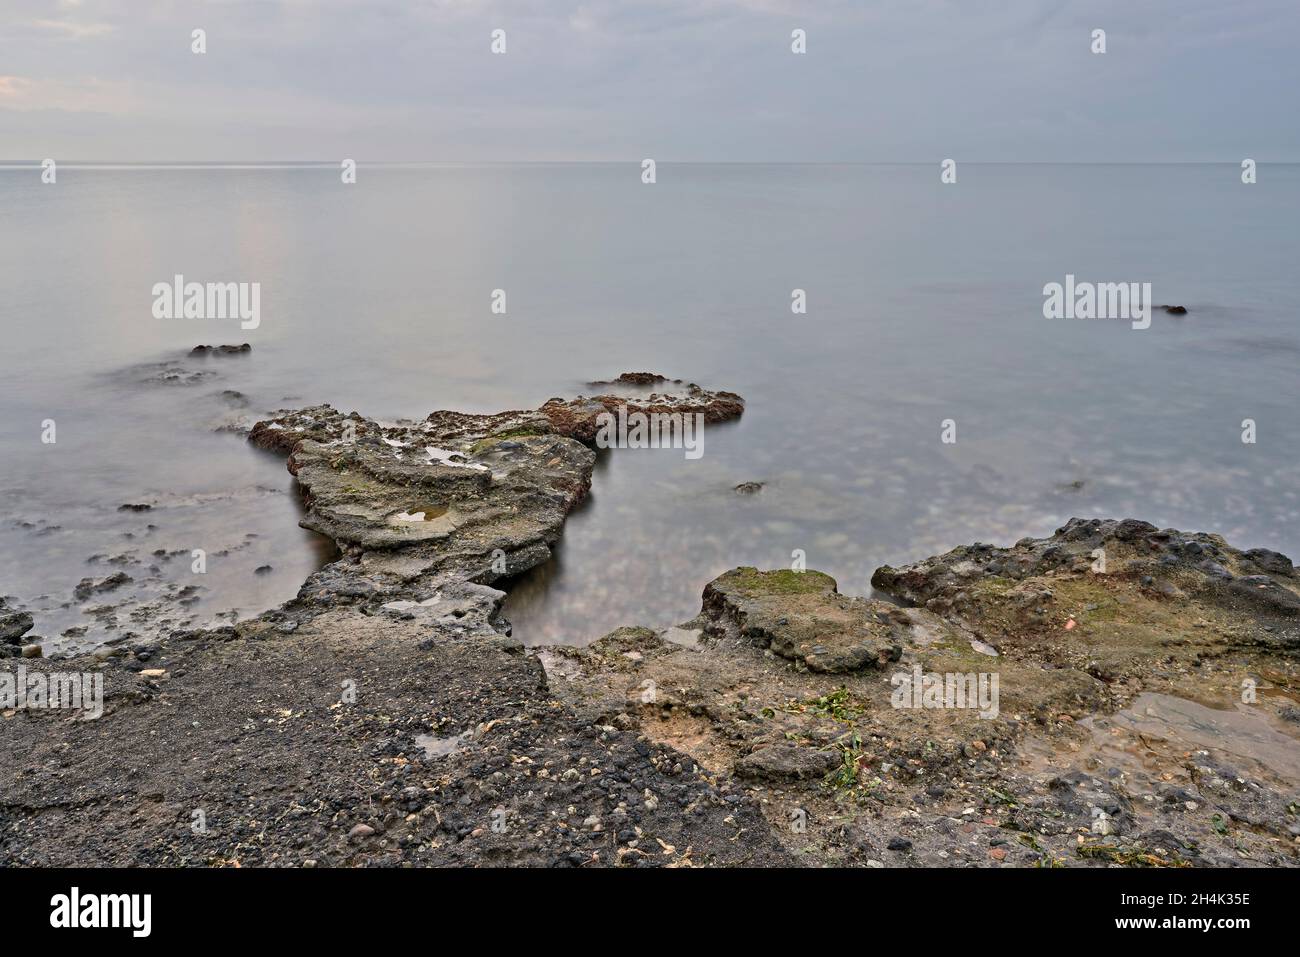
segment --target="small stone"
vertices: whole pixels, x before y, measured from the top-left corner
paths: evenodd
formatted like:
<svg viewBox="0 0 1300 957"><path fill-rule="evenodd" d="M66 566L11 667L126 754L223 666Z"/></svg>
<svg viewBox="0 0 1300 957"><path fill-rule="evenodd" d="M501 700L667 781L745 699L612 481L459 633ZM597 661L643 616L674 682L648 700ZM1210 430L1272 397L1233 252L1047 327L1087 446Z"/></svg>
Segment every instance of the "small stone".
<svg viewBox="0 0 1300 957"><path fill-rule="evenodd" d="M349 839L357 840L372 836L375 832L373 827L365 824L357 824L349 831L348 835Z"/></svg>
<svg viewBox="0 0 1300 957"><path fill-rule="evenodd" d="M803 747L793 742L781 741L760 749L744 757L736 763L736 773L743 778L776 780L781 779L804 779L819 778L834 768L842 759L832 752Z"/></svg>
<svg viewBox="0 0 1300 957"><path fill-rule="evenodd" d="M1111 818L1107 817L1100 817L1094 821L1092 827L1092 833L1104 836L1111 836L1119 833L1119 829Z"/></svg>

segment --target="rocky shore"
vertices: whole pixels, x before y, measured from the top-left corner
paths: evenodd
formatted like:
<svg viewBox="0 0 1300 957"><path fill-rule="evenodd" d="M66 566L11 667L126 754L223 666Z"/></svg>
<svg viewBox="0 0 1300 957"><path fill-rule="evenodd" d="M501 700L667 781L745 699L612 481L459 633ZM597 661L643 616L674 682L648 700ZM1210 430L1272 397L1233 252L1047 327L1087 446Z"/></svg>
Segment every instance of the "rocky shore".
<svg viewBox="0 0 1300 957"><path fill-rule="evenodd" d="M639 866L780 865L945 866L1295 866L1300 856L1300 582L1286 556L1133 521L1072 520L1052 535L1003 548L978 544L874 575L877 597L842 596L832 578L812 570L734 568L706 586L697 618L665 630L626 626L585 648L526 649L499 614L508 579L549 559L567 515L590 491L597 415L614 410L697 412L713 423L743 414L742 398L642 372L592 386L617 390L493 416L438 411L419 422L382 423L322 406L283 412L252 427L249 441L284 454L307 503L303 524L336 542L340 557L307 580L296 600L252 620L87 657L21 660L30 673L95 671L104 677L101 716L33 707L0 711L0 863L13 865L386 866L433 865ZM984 693L962 705L920 693L923 676L967 676ZM16 656L31 619L0 608L0 639Z"/></svg>

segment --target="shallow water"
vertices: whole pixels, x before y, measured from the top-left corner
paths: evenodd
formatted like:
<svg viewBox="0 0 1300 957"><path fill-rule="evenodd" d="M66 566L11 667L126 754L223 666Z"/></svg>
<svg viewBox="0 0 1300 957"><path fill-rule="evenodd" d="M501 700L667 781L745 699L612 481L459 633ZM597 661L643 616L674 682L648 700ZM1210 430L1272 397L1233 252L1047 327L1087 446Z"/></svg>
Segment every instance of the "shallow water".
<svg viewBox="0 0 1300 957"><path fill-rule="evenodd" d="M1108 719L1097 719L1106 728L1116 728L1136 738L1156 739L1186 750L1207 749L1220 752L1233 762L1246 761L1265 766L1281 779L1295 785L1300 783L1300 737L1283 732L1270 723L1262 710L1236 704L1231 710L1210 708L1193 701L1163 694L1142 693L1127 707Z"/></svg>
<svg viewBox="0 0 1300 957"><path fill-rule="evenodd" d="M1223 765L1291 787L1300 785L1300 730L1276 717L1269 709L1232 702L1225 708L1213 708L1188 699L1162 693L1142 692L1126 707L1108 715L1087 716L1079 724L1090 733L1081 748L1063 749L1059 742L1030 738L1018 750L1023 761L1045 781L1073 769L1130 777L1139 790L1154 788L1162 782L1190 783L1189 756L1203 750Z"/></svg>
<svg viewBox="0 0 1300 957"><path fill-rule="evenodd" d="M554 561L517 581L506 610L523 640L585 642L621 624L669 625L694 615L704 583L734 565L787 566L796 548L849 592L866 592L871 570L966 544L1048 534L1071 515L1140 517L1160 525L1222 532L1233 544L1300 552L1300 492L1295 481L1298 276L1294 270L1300 166L1262 167L1258 185L1241 186L1235 166L963 166L958 185L941 186L931 166L660 166L658 184L643 186L637 164L367 168L346 188L333 169L60 169L57 186L40 185L39 170L0 168L3 371L0 387L0 592L37 613L36 633L52 639L79 623L89 630L67 643L93 643L131 630L132 603L197 584L197 603L175 610L178 619L254 613L289 598L328 551L297 524L301 508L283 463L217 427L277 407L326 402L382 419L422 416L436 407L491 412L590 390L586 381L644 369L742 393L749 403L741 421L707 429L702 459L671 450L602 452L590 501L571 517ZM1158 315L1144 332L1123 322L1043 319L1042 287L1069 274L1095 281L1151 281L1155 301L1186 304L1187 317ZM179 273L191 280L261 282L262 325L246 332L233 320L155 320L150 287ZM123 569L134 581L90 604L127 602L112 630L71 599L76 583ZM192 345L247 342L250 355L189 360ZM808 315L790 314L793 288L808 290ZM941 421L957 420L957 444L940 443ZM166 370L208 373L191 382L158 379ZM490 295L507 290L507 316L491 314ZM1258 443L1240 442L1242 419L1257 421ZM207 574L191 574L191 550L207 552ZM57 444L40 443L43 420L57 420ZM767 483L756 496L732 491L745 480ZM127 503L152 504L149 512L118 512Z"/></svg>

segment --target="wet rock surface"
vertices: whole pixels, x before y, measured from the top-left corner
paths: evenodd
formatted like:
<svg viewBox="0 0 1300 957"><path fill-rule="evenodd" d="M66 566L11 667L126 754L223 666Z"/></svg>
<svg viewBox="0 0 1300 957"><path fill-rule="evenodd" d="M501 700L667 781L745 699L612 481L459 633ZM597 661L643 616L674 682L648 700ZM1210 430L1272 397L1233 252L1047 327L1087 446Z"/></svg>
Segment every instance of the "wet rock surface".
<svg viewBox="0 0 1300 957"><path fill-rule="evenodd" d="M8 608L5 599L0 598L0 657L10 656L16 653L25 640L24 636L34 627L33 617L29 612Z"/></svg>
<svg viewBox="0 0 1300 957"><path fill-rule="evenodd" d="M703 632L712 639L746 641L819 673L844 673L884 667L901 656L901 640L910 621L905 613L887 603L839 595L834 580L820 572L774 571L761 572L752 568L740 568L722 575L704 588Z"/></svg>
<svg viewBox="0 0 1300 957"><path fill-rule="evenodd" d="M249 353L253 350L250 343L244 343L237 345L229 344L215 345L197 345L190 351L190 355L198 357L239 355Z"/></svg>
<svg viewBox="0 0 1300 957"><path fill-rule="evenodd" d="M119 571L98 581L92 578L85 578L74 588L73 595L76 600L85 600L96 594L112 591L132 581L131 577L124 572Z"/></svg>
<svg viewBox="0 0 1300 957"><path fill-rule="evenodd" d="M335 540L341 556L306 581L297 599L253 620L153 639L129 636L86 657L23 661L31 673L88 671L103 675L103 714L28 708L0 713L0 861L7 864L652 866L834 864L968 866L1295 864L1297 859L1297 713L1300 582L1285 556L1134 522L1073 520L1051 537L999 548L977 544L903 568L881 568L874 583L895 602L841 595L829 575L736 568L706 586L699 616L665 632L626 626L586 648L526 649L499 614L507 578L548 559L568 513L588 494L595 458L589 435L606 396L487 416L441 411L417 422L382 423L323 405L279 414L252 427L250 441L284 454L305 495L305 524ZM972 691L967 707L895 706L900 674L997 675L997 699ZM725 417L740 413L740 397L688 387L665 406ZM1 648L18 649L31 621L0 604Z"/></svg>
<svg viewBox="0 0 1300 957"><path fill-rule="evenodd" d="M254 427L249 439L265 447L289 452L288 468L297 478L309 510L302 524L336 541L345 556L307 581L302 594L319 603L425 591L446 583L472 580L485 583L516 574L547 559L567 513L587 495L596 454L579 442L556 433L545 417L535 413L508 413L495 417L436 412L423 422L385 425L323 406L287 414Z"/></svg>
<svg viewBox="0 0 1300 957"><path fill-rule="evenodd" d="M1161 530L1136 521L1073 520L1052 536L1003 549L977 544L903 568L881 568L874 582L901 605L839 595L832 579L816 572L733 570L705 587L701 616L669 631L697 635L694 645L648 629L624 628L584 649L551 649L542 655L558 695L592 719L641 732L745 786L791 854L811 863L929 866L1294 866L1300 849L1300 730L1286 718L1300 692L1296 572L1284 555L1236 551L1216 536ZM961 698L897 696L929 675L973 678L964 707ZM977 691L980 674L999 678L995 707ZM858 642L885 654L857 654Z"/></svg>
<svg viewBox="0 0 1300 957"><path fill-rule="evenodd" d="M618 379L607 383L592 383L593 386L612 385L662 385L663 389L643 396L615 394L606 394L569 400L551 399L540 410L559 433L587 442L594 440L599 427L599 417L605 414L617 414L624 409L628 415L639 413L649 415L655 414L702 415L705 423L712 424L736 418L742 414L745 403L739 395L729 392L710 392L693 383L683 383L679 380L669 381L652 373L626 373Z"/></svg>
<svg viewBox="0 0 1300 957"><path fill-rule="evenodd" d="M537 411L481 416L442 411L421 422L386 424L321 406L278 415L253 427L251 441L286 454L308 504L304 523L334 538L343 556L309 579L297 600L251 621L108 648L94 656L29 663L34 673L91 670L104 676L103 714L28 708L1 715L0 860L10 864L313 865L479 864L669 866L788 863L788 854L768 831L756 803L728 781L716 782L692 760L630 731L582 719L551 693L538 658L527 655L498 614L504 593L490 584L546 560L566 515L588 491L596 454ZM451 738L457 746L430 750L428 742Z"/></svg>

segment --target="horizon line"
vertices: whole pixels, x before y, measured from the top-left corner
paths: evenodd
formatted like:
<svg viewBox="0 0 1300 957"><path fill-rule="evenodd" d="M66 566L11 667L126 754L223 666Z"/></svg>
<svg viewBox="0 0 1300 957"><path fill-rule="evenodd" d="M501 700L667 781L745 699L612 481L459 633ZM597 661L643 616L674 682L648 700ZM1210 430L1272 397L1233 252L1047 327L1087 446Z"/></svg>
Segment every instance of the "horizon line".
<svg viewBox="0 0 1300 957"><path fill-rule="evenodd" d="M218 170L297 169L337 169L347 157L335 159L253 160L174 160L54 159L57 167L72 169L135 170L162 169ZM646 158L611 160L355 160L357 167L393 168L504 166L640 166ZM655 159L656 165L698 166L797 166L820 167L911 166L931 166L950 158L935 160L895 160L873 161L851 160L814 161L802 160L700 160ZM1019 161L956 160L961 166L1239 166L1246 157L1227 160L1078 161L1074 160ZM41 169L44 159L0 159L0 170ZM1256 160L1256 164L1272 166L1300 165L1298 160Z"/></svg>

